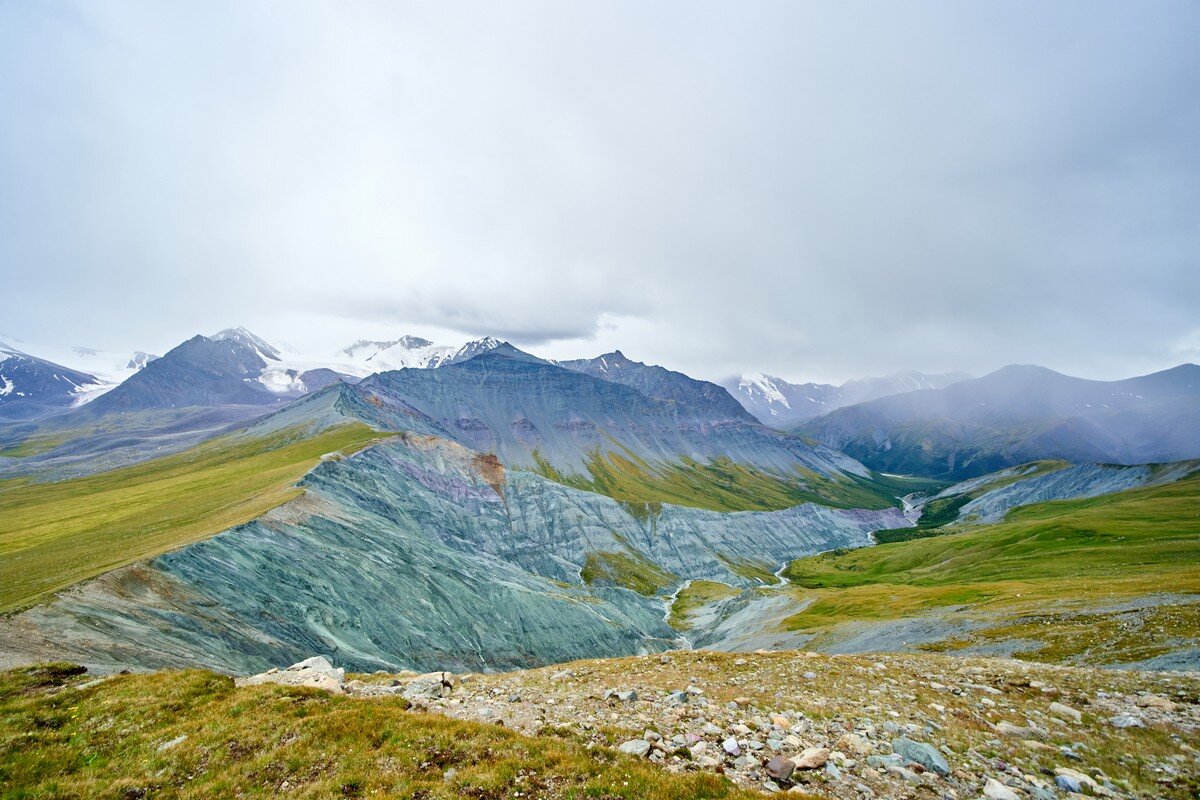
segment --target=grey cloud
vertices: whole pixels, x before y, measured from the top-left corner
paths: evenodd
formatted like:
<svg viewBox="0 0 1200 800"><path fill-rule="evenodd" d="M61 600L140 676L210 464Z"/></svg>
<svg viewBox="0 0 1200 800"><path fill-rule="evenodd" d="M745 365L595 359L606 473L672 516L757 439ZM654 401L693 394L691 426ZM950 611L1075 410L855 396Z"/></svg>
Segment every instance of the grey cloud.
<svg viewBox="0 0 1200 800"><path fill-rule="evenodd" d="M612 348L711 378L759 368L792 378L841 379L907 367L982 372L1009 362L1031 362L1103 378L1166 366L1188 349L1200 304L1200 49L1200 5L1167 3L696 3L204 4L112 3L0 4L0 249L5 327L25 339L161 350L187 335L237 321L279 336L357 337L356 331L429 327L508 338L557 358Z"/></svg>

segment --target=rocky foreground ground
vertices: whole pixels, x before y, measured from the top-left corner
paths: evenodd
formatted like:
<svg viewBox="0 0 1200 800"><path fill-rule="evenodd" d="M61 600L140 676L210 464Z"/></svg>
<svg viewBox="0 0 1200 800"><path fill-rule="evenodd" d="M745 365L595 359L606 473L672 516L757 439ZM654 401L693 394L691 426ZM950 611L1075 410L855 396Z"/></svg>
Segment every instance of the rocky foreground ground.
<svg viewBox="0 0 1200 800"><path fill-rule="evenodd" d="M963 659L926 655L828 656L804 652L729 654L700 651L678 651L634 658L590 661L504 674L401 673L346 676L321 658L238 681L243 684L278 683L313 686L362 698L401 695L415 707L459 719L498 724L527 734L564 736L592 747L610 746L672 772L709 771L724 774L741 787L769 792L797 792L840 798L1052 798L1079 795L1110 797L1197 797L1200 778L1200 674L1154 673L1059 667L999 659Z"/></svg>

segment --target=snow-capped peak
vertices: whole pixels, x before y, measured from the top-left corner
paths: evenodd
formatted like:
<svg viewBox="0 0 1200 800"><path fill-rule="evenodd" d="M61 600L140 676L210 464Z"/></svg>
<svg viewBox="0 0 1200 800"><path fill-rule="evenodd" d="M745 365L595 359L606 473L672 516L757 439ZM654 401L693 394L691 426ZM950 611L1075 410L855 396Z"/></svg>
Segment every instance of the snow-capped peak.
<svg viewBox="0 0 1200 800"><path fill-rule="evenodd" d="M756 394L760 395L765 402L771 406L781 405L785 408L791 408L788 399L778 387L780 379L761 373L742 374L738 385L740 390L747 395L752 397ZM775 415L776 411L772 409L771 413Z"/></svg>
<svg viewBox="0 0 1200 800"><path fill-rule="evenodd" d="M237 327L224 329L215 334L212 339L222 341L234 341L253 348L264 361L281 361L281 353L273 346L244 327L238 325Z"/></svg>
<svg viewBox="0 0 1200 800"><path fill-rule="evenodd" d="M456 350L448 357L438 362L435 366L443 366L464 361L499 347L503 342L491 336L487 336L480 339L467 342Z"/></svg>

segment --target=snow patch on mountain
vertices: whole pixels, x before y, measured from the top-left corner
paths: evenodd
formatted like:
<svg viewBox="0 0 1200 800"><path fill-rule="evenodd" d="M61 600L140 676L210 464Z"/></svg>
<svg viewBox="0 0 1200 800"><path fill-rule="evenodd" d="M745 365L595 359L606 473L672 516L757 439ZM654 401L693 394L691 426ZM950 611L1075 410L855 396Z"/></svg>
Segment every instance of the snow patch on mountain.
<svg viewBox="0 0 1200 800"><path fill-rule="evenodd" d="M270 345L243 329L234 329L237 340L245 343L258 342L252 345L268 364L257 380L274 394L298 396L313 390L305 381L305 375L319 371L330 371L348 379L360 379L377 373L403 369L429 369L459 362L496 348L503 343L491 336L458 345L440 345L418 336L406 335L393 340L359 340L334 352L299 352Z"/></svg>

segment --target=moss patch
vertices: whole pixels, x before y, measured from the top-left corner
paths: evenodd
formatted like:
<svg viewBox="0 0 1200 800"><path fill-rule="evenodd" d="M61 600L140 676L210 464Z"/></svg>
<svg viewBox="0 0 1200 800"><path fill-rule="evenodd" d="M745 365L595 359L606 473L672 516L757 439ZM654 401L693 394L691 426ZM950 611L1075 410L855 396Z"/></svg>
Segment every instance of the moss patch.
<svg viewBox="0 0 1200 800"><path fill-rule="evenodd" d="M630 589L646 596L656 596L671 586L679 582L679 578L636 552L595 551L587 554L581 573L582 580L588 585L608 584Z"/></svg>

